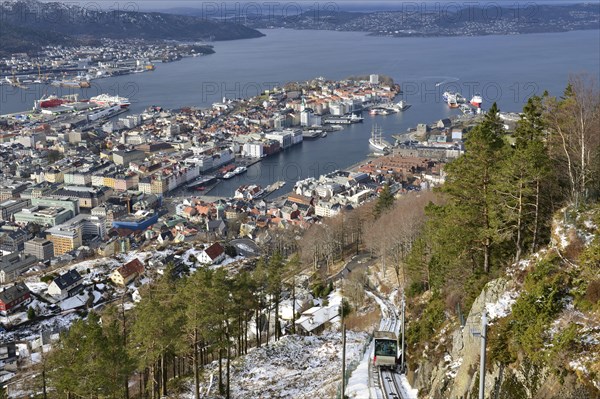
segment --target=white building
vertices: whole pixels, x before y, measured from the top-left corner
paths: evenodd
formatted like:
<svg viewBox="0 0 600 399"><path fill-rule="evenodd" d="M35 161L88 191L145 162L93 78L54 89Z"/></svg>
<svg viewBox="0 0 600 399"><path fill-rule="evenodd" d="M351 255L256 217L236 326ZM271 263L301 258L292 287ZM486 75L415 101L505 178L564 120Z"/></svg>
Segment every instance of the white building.
<svg viewBox="0 0 600 399"><path fill-rule="evenodd" d="M262 143L258 142L251 142L243 144L243 148L242 151L243 155L255 158L260 158L264 156L263 146Z"/></svg>
<svg viewBox="0 0 600 399"><path fill-rule="evenodd" d="M304 109L301 113L301 119L300 117L301 126L321 126L322 124L322 120L321 116L314 114L314 112L310 109Z"/></svg>
<svg viewBox="0 0 600 399"><path fill-rule="evenodd" d="M72 269L56 278L49 284L48 289L48 294L58 299L63 299L72 296L79 291L83 280L79 273L74 269Z"/></svg>
<svg viewBox="0 0 600 399"><path fill-rule="evenodd" d="M275 131L277 132L272 132L265 134L265 138L278 141L279 142L282 149L284 149L288 148L293 145L292 137L292 133L289 131Z"/></svg>
<svg viewBox="0 0 600 399"><path fill-rule="evenodd" d="M205 264L215 264L220 262L224 259L226 255L223 247L219 243L215 243L205 249L199 254L198 259L199 262Z"/></svg>

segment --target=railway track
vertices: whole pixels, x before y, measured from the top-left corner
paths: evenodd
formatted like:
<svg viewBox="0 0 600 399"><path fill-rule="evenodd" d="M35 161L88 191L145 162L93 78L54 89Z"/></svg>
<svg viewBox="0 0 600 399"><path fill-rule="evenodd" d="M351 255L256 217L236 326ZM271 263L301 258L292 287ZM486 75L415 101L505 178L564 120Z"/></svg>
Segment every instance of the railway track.
<svg viewBox="0 0 600 399"><path fill-rule="evenodd" d="M401 387L400 375L395 370L381 369L372 369L371 381L378 385L384 399L408 399L404 393ZM378 303L382 312L382 321L381 319L379 330L392 332L397 335L400 329L400 320L398 312L396 308L390 300L380 297L373 293L369 293Z"/></svg>

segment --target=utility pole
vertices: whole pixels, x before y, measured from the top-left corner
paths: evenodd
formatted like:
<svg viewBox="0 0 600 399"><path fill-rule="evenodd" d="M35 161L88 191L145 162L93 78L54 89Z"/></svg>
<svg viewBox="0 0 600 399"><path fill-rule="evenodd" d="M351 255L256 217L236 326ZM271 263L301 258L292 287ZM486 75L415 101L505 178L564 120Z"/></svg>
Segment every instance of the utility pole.
<svg viewBox="0 0 600 399"><path fill-rule="evenodd" d="M405 345L405 300L404 290L402 295L401 314L401 373L404 373L405 367L405 353L404 349Z"/></svg>
<svg viewBox="0 0 600 399"><path fill-rule="evenodd" d="M478 399L484 399L485 395L485 375L486 355L487 333L487 320L486 311L484 307L482 314L481 321L481 331L479 332L472 331L472 336L481 336L481 343L480 366L480 373L479 394Z"/></svg>
<svg viewBox="0 0 600 399"><path fill-rule="evenodd" d="M346 328L344 323L342 326L342 343L343 347L342 352L342 376L341 395L341 399L345 399L345 384L346 386L345 379L345 374L346 342Z"/></svg>
<svg viewBox="0 0 600 399"><path fill-rule="evenodd" d="M485 378L486 356L487 326L487 322L486 311L484 307L481 322L482 323L481 330L481 348L480 371L480 380L479 395L479 399L484 399L485 393Z"/></svg>

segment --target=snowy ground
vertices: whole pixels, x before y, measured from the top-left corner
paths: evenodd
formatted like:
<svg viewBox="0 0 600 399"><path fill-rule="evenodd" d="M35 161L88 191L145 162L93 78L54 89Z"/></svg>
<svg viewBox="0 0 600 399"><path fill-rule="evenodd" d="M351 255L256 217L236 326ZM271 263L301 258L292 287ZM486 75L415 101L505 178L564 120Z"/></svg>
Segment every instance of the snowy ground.
<svg viewBox="0 0 600 399"><path fill-rule="evenodd" d="M232 363L232 380L231 393L233 398L254 399L264 398L277 399L298 399L335 398L340 385L341 375L342 341L340 332L330 332L319 336L286 336L278 341L254 350ZM346 363L359 361L362 347L367 338L367 333L357 333L348 331L346 337ZM192 399L194 395L190 393L182 398Z"/></svg>

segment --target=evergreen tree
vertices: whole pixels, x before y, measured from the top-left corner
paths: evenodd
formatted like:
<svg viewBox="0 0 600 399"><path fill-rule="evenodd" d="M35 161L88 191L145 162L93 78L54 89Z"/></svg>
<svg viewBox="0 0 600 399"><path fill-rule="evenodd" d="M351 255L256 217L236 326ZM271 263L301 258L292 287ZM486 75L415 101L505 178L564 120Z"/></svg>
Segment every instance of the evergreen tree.
<svg viewBox="0 0 600 399"><path fill-rule="evenodd" d="M547 197L542 196L543 188L547 186L551 172L545 140L542 101L541 97L531 97L524 107L522 117L518 124L514 135L515 141L514 148L510 149L500 168L500 175L496 186L501 216L507 233L514 244L514 251L509 251L515 255L515 261L519 260L525 245L529 245L530 250L536 250L539 241L541 226L548 215L545 203Z"/></svg>
<svg viewBox="0 0 600 399"><path fill-rule="evenodd" d="M484 118L483 122L470 131L465 143L466 153L446 166L446 181L441 190L448 195L448 217L446 225L456 244L463 246L467 252L462 254L481 266L484 272L488 273L490 269L492 246L498 238L498 234L500 230L499 222L495 209L495 198L493 188L497 176L497 172L503 153L504 142L502 136L504 132L503 125L498 115L498 109L495 102ZM480 252L484 258L480 260Z"/></svg>
<svg viewBox="0 0 600 399"><path fill-rule="evenodd" d="M131 371L129 362L120 336L114 325L101 326L99 316L92 311L86 320L76 320L68 331L62 335L56 347L50 354L48 360L48 377L51 385L60 393L85 397L122 397L123 391L122 378Z"/></svg>
<svg viewBox="0 0 600 399"><path fill-rule="evenodd" d="M377 201L374 208L374 215L376 219L385 211L389 209L393 206L394 202L394 197L391 192L390 187L388 183L385 183L380 193Z"/></svg>
<svg viewBox="0 0 600 399"><path fill-rule="evenodd" d="M279 307L281 299L283 268L283 257L278 251L269 259L268 266L268 289L267 291L271 298L275 321L274 324L275 334L275 340L279 339L281 335L281 328L279 320Z"/></svg>
<svg viewBox="0 0 600 399"><path fill-rule="evenodd" d="M183 330L185 333L182 338L183 352L191 351L194 379L194 395L196 399L200 397L199 387L200 353L201 348L207 343L204 325L207 313L211 311L207 300L210 284L211 272L205 269L201 268L194 273L179 284L178 295L178 300L183 313Z"/></svg>
<svg viewBox="0 0 600 399"><path fill-rule="evenodd" d="M176 286L171 267L167 267L163 275L156 282L142 291L143 300L135 307L135 321L132 327L132 341L135 354L139 361L142 369L149 368L150 372L150 386L152 394L168 395L167 382L167 357L175 352L180 331L183 325L182 311L176 299Z"/></svg>

